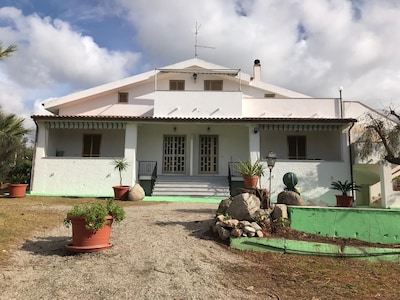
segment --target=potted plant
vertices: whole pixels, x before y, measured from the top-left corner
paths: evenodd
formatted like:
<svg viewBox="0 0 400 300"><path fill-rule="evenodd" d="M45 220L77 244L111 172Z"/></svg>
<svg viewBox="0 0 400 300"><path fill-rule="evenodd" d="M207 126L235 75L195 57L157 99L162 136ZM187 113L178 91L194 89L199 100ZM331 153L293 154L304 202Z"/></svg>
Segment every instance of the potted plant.
<svg viewBox="0 0 400 300"><path fill-rule="evenodd" d="M14 198L21 198L26 196L26 192L30 178L31 166L31 161L25 161L15 165L9 174L9 182L7 188L9 193L9 197Z"/></svg>
<svg viewBox="0 0 400 300"><path fill-rule="evenodd" d="M240 161L238 165L236 167L236 172L237 172L243 176L244 182L246 188L252 188L256 187L260 176L263 176L265 168L262 163L261 164L259 160L256 160L253 164L250 159L246 161Z"/></svg>
<svg viewBox="0 0 400 300"><path fill-rule="evenodd" d="M112 244L110 243L111 227L113 222L120 223L125 217L125 212L123 208L115 204L111 198L105 204L98 202L92 205L74 206L67 214L64 223L68 228L72 224L72 243L66 247L69 251L76 252L97 252L109 248Z"/></svg>
<svg viewBox="0 0 400 300"><path fill-rule="evenodd" d="M339 195L336 195L337 205L335 206L340 207L352 207L354 199L354 197L353 196L349 196L348 193L353 190L355 191L359 191L361 187L357 185L353 182L349 182L347 179L345 182L337 181L332 182L331 185L331 189L337 190L341 192L343 194Z"/></svg>
<svg viewBox="0 0 400 300"><path fill-rule="evenodd" d="M117 169L119 172L120 181L120 185L118 186L113 186L114 192L114 198L117 199L122 200L126 200L130 189L130 185L122 185L122 171L125 171L129 165L129 163L124 159L118 159L114 161L114 169Z"/></svg>

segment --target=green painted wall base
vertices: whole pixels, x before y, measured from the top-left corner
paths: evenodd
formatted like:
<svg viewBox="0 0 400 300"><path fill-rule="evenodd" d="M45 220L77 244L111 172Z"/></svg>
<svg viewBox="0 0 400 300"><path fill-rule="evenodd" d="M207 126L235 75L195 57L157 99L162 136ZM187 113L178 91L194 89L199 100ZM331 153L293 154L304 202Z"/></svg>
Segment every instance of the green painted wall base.
<svg viewBox="0 0 400 300"><path fill-rule="evenodd" d="M329 237L352 238L374 243L393 244L400 244L400 210L364 208L346 208L326 207L288 206L288 212L291 223L291 228L308 233Z"/></svg>
<svg viewBox="0 0 400 300"><path fill-rule="evenodd" d="M269 252L274 252L290 254L331 257L352 258L362 259L370 261L388 261L400 263L400 248L386 248L364 247L342 246L333 244L309 242L303 241L269 238L244 238L231 238L230 242L230 246L236 249Z"/></svg>

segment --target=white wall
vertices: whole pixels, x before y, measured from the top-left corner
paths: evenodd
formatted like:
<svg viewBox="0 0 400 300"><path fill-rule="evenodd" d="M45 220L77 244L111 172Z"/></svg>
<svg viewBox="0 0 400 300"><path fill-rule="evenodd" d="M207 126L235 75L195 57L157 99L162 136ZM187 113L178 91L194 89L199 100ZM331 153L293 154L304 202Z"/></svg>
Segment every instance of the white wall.
<svg viewBox="0 0 400 300"><path fill-rule="evenodd" d="M289 131L269 131L260 129L261 141L260 150L262 155L266 155L270 151L276 152L280 159L288 159L288 155L287 136L292 135L299 135L306 136L307 159L311 160L312 159L330 161L342 161L342 131L305 131L301 132Z"/></svg>
<svg viewBox="0 0 400 300"><path fill-rule="evenodd" d="M240 92L216 92L212 91L202 92L198 91L190 92L158 91L155 96L154 111L154 116L157 117L241 117L242 113L242 98Z"/></svg>
<svg viewBox="0 0 400 300"><path fill-rule="evenodd" d="M243 117L284 117L293 118L297 117L312 118L340 118L339 102L338 99L310 99L306 98L300 99L293 99L262 98L264 99L243 99L242 103L243 107Z"/></svg>
<svg viewBox="0 0 400 300"><path fill-rule="evenodd" d="M46 151L48 156L56 156L56 151L63 151L65 157L81 157L83 148L83 134L101 134L100 156L105 157L120 157L124 156L125 134L125 130L113 130L109 129L101 130L96 129L92 130L88 129L50 129L48 139L49 143Z"/></svg>

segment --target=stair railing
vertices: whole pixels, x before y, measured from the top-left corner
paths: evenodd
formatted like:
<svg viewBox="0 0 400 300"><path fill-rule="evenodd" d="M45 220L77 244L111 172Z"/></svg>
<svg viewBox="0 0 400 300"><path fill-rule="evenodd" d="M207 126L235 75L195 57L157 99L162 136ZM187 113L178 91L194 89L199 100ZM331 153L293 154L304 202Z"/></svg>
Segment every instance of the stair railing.
<svg viewBox="0 0 400 300"><path fill-rule="evenodd" d="M153 191L154 185L157 178L157 161L139 161L138 168L138 176L139 180L149 180L150 182L150 186L151 192Z"/></svg>

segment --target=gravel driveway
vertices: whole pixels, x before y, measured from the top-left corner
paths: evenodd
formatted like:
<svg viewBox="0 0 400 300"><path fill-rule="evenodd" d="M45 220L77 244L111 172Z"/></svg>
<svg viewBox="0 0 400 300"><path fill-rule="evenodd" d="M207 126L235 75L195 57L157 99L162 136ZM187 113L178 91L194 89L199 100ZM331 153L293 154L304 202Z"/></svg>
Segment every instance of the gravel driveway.
<svg viewBox="0 0 400 300"><path fill-rule="evenodd" d="M218 204L180 203L166 203L155 205L126 207L126 220L118 225L114 225L111 240L113 247L99 253L69 254L64 247L70 242L71 230L61 225L53 230L36 234L31 240L27 240L14 255L12 266L0 271L0 299L230 299L253 299L243 287L226 288L221 280L229 274L222 274L221 265L228 264L243 264L241 257L205 237L204 233L209 229L217 208Z"/></svg>

